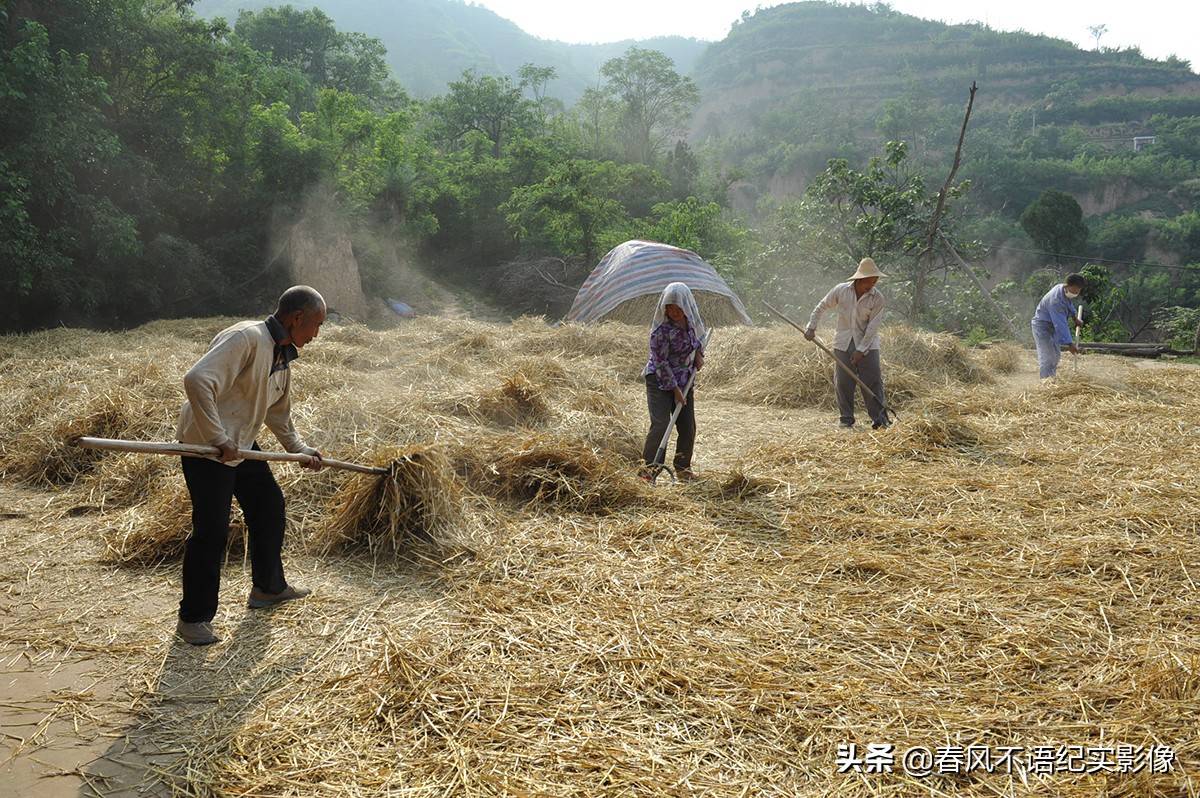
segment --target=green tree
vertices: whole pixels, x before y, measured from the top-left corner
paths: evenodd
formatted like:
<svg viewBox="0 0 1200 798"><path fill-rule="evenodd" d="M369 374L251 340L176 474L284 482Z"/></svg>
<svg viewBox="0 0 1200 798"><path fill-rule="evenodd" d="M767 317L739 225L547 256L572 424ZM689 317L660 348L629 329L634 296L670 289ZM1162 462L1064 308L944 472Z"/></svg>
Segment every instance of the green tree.
<svg viewBox="0 0 1200 798"><path fill-rule="evenodd" d="M646 164L652 164L662 151L667 141L686 125L700 97L695 83L675 70L673 62L661 52L632 47L623 56L609 60L602 65L601 73L605 80L605 91L620 104L625 139L629 159Z"/></svg>
<svg viewBox="0 0 1200 798"><path fill-rule="evenodd" d="M764 284L801 267L825 275L842 275L863 257L873 257L887 273L899 278L891 283L908 301L907 315L915 321L928 322L933 305L930 286L931 276L948 268L943 258L919 257L925 247L938 195L927 191L923 177L908 167L906 143L891 141L885 144L884 154L870 159L864 170L853 169L845 159L834 159L810 184L802 200L784 206L769 223L765 249L756 267ZM947 211L939 227L944 238L961 250L955 231L956 219L953 204L970 188L967 182L952 185L947 193ZM938 312L944 316L957 312L944 306Z"/></svg>
<svg viewBox="0 0 1200 798"><path fill-rule="evenodd" d="M727 219L727 211L715 202L704 202L692 196L682 201L656 204L653 208L650 217L635 227L638 231L635 237L656 241L691 250L702 256L728 278L741 278L750 239L749 230Z"/></svg>
<svg viewBox="0 0 1200 798"><path fill-rule="evenodd" d="M476 74L473 70L466 70L460 79L449 84L449 93L432 104L430 109L440 122L442 137L449 142L459 142L470 130L485 134L492 143L492 157L499 158L510 134L527 126L532 118L532 103L522 96L522 87L513 83L510 78Z"/></svg>
<svg viewBox="0 0 1200 798"><path fill-rule="evenodd" d="M1157 222L1157 233L1156 237L1163 247L1175 254L1181 263L1200 263L1200 211L1193 210L1179 215L1172 219Z"/></svg>
<svg viewBox="0 0 1200 798"><path fill-rule="evenodd" d="M90 72L87 58L62 51L52 53L47 29L35 22L21 22L12 43L0 52L0 102L5 110L0 118L0 290L10 298L9 311L0 326L20 329L40 318L51 320L93 309L104 302L108 289L103 277L125 257L137 254L138 242L133 220L95 189L104 184L104 172L116 168L120 143L108 129L102 110L109 102L104 81Z"/></svg>
<svg viewBox="0 0 1200 798"><path fill-rule="evenodd" d="M1042 250L1060 264L1070 260L1069 256L1082 254L1086 248L1088 237L1088 227L1084 224L1082 210L1078 202L1069 194L1053 189L1047 189L1022 212L1019 223L1038 248Z"/></svg>
<svg viewBox="0 0 1200 798"><path fill-rule="evenodd" d="M555 167L541 183L515 187L509 200L501 207L515 236L534 250L548 250L567 255L581 255L592 261L597 255L599 237L605 229L624 225L628 219L625 209L615 197L629 180L629 174L612 162L570 160Z"/></svg>
<svg viewBox="0 0 1200 798"><path fill-rule="evenodd" d="M378 122L374 130L370 194L373 195L372 210L375 217L390 228L397 228L411 236L429 236L436 232L440 222L431 210L436 193L436 176L433 165L435 158L431 146L417 134L415 116L406 111L392 113Z"/></svg>
<svg viewBox="0 0 1200 798"><path fill-rule="evenodd" d="M463 147L439 159L437 190L432 209L438 221L437 232L430 242L430 249L437 253L462 253L463 259L478 262L503 260L515 251L504 215L499 208L512 192L507 163L490 156L491 143L484 134L474 131L465 135Z"/></svg>
<svg viewBox="0 0 1200 798"><path fill-rule="evenodd" d="M313 140L303 134L299 127L289 119L287 105L276 103L268 107L253 108L249 133L249 143L252 151L251 162L255 168L254 179L267 195L297 201L303 194L305 189L320 179L322 172L322 154Z"/></svg>
<svg viewBox="0 0 1200 798"><path fill-rule="evenodd" d="M903 97L885 100L880 114L875 126L885 140L902 140L910 143L916 152L924 152L931 131L935 129L935 116L925 94L914 86L910 86Z"/></svg>
<svg viewBox="0 0 1200 798"><path fill-rule="evenodd" d="M1154 149L1171 155L1200 161L1200 116L1175 117L1159 114L1150 119L1149 126L1156 136Z"/></svg>
<svg viewBox="0 0 1200 798"><path fill-rule="evenodd" d="M339 46L340 35L331 19L318 8L299 10L289 5L269 7L257 12L249 10L240 10L235 27L235 34L256 50L268 54L277 62L292 65L309 76L320 86L328 81L330 53Z"/></svg>
<svg viewBox="0 0 1200 798"><path fill-rule="evenodd" d="M889 141L885 146L885 156L872 158L864 171L855 170L843 159L831 160L826 170L812 182L805 198L815 200L827 223L824 231L851 260L888 253L914 251L926 230L932 197L926 193L923 176L906 170L907 147L904 142Z"/></svg>
<svg viewBox="0 0 1200 798"><path fill-rule="evenodd" d="M693 194L700 167L699 160L684 140L679 140L672 151L668 154L664 171L670 182L673 196L678 199L684 199Z"/></svg>
<svg viewBox="0 0 1200 798"><path fill-rule="evenodd" d="M318 8L299 10L289 5L270 7L258 11L242 10L237 20L234 34L255 50L269 55L274 63L294 68L307 77L314 88L330 88L363 96L372 106L381 109L392 108L404 102L403 91L390 79L386 59L386 48L380 40L363 34L338 31L332 20Z"/></svg>
<svg viewBox="0 0 1200 798"><path fill-rule="evenodd" d="M1098 255L1104 258L1115 260L1137 261L1144 258L1152 225L1151 221L1139 216L1116 216L1103 219L1089 236Z"/></svg>
<svg viewBox="0 0 1200 798"><path fill-rule="evenodd" d="M1128 293L1126 287L1113 280L1109 267L1098 264L1086 264L1080 271L1088 281L1081 297L1086 309L1083 337L1088 340L1099 341L1128 340L1129 332L1122 324L1117 315L1121 305L1126 301Z"/></svg>
<svg viewBox="0 0 1200 798"><path fill-rule="evenodd" d="M580 99L571 110L582 152L590 159L599 160L617 156L618 150L611 145L617 137L620 114L619 105L613 98L599 88L590 87L584 91Z"/></svg>
<svg viewBox="0 0 1200 798"><path fill-rule="evenodd" d="M547 86L557 75L555 68L538 66L532 63L524 63L518 73L521 87L529 90L532 96L534 110L538 121L538 131L542 132L545 127L546 121L557 101L546 95Z"/></svg>

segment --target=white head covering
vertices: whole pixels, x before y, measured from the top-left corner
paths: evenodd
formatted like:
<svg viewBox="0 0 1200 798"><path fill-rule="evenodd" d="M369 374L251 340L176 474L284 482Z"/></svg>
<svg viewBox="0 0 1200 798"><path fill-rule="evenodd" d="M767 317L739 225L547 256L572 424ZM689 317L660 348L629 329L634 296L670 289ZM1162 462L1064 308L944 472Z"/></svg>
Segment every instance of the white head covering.
<svg viewBox="0 0 1200 798"><path fill-rule="evenodd" d="M660 297L651 327L652 331L666 320L666 305L673 304L681 308L686 316L690 326L697 338L703 340L706 328L694 297L690 289L684 282L672 282L665 287Z"/></svg>

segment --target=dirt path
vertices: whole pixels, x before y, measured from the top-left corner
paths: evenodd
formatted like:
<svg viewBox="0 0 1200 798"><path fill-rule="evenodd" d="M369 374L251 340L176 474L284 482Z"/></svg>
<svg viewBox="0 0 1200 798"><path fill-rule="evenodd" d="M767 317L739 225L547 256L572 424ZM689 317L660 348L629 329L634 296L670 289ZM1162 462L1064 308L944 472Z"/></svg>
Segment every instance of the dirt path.
<svg viewBox="0 0 1200 798"><path fill-rule="evenodd" d="M4 556L0 561L0 662L0 796L37 796L41 798L78 795L88 782L83 770L103 755L121 729L134 715L126 696L129 643L126 637L129 616L152 617L165 611L165 598L154 594L154 580L129 579L98 566L92 517L61 518L53 510L64 496L0 483L0 536L4 541Z"/></svg>

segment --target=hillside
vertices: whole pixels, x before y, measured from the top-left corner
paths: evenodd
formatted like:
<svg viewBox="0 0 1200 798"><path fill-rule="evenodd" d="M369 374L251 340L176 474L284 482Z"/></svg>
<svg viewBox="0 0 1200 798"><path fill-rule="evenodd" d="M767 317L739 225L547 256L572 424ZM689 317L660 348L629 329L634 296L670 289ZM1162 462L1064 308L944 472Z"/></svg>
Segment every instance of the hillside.
<svg viewBox="0 0 1200 798"><path fill-rule="evenodd" d="M1181 59L1158 61L1144 57L1137 49L1089 51L1055 38L1022 32L1001 32L979 24L949 25L896 12L884 5L865 6L806 1L760 10L737 23L726 38L704 51L692 73L702 93L691 131L692 141L737 178L730 199L743 214L753 216L801 193L835 156L859 163L880 152L884 140L906 140L913 163L931 182L943 180L955 146L970 85L979 85L960 176L973 181L969 201L975 232L985 241L1010 241L1020 248L1035 248L1016 223L1022 211L1047 188L1065 191L1078 200L1092 234L1087 248L1071 255L1127 260L1149 257L1176 264L1193 263L1200 254L1195 229L1200 218L1200 152L1194 131L1200 130L1200 77ZM1036 253L1013 271L1024 274L1045 260ZM1135 150L1134 137L1155 136L1145 149Z"/></svg>
<svg viewBox="0 0 1200 798"><path fill-rule="evenodd" d="M992 111L1044 102L1059 121L1070 122L1082 114L1089 121L1112 121L1113 114L1083 114L1082 109L1099 98L1135 94L1147 98L1172 98L1184 109L1200 109L1200 78L1182 61L1161 62L1146 58L1136 51L1085 51L1066 41L1022 32L1001 32L979 25L948 25L903 14L884 7L843 6L822 2L803 2L763 9L734 26L727 38L702 53L693 74L703 92L704 104L697 116L697 132L701 134L716 121L727 123L741 120L751 125L757 115L812 90L835 99L839 111L871 116L884 101L914 91L933 101L960 104L972 79L986 85L988 105Z"/></svg>
<svg viewBox="0 0 1200 798"><path fill-rule="evenodd" d="M676 36L598 44L574 44L538 39L486 8L453 0L295 0L289 3L298 8L318 7L331 17L341 30L363 32L382 40L387 48L389 64L398 80L413 96L426 97L442 93L447 83L458 78L465 69L474 69L484 74L514 75L525 62L555 68L559 78L548 86L550 94L569 104L575 101L587 87L596 83L600 65L635 44L660 50L672 58L680 72L687 73L708 43ZM197 13L207 17L221 16L235 23L238 10L285 4L285 0L201 0L194 5Z"/></svg>

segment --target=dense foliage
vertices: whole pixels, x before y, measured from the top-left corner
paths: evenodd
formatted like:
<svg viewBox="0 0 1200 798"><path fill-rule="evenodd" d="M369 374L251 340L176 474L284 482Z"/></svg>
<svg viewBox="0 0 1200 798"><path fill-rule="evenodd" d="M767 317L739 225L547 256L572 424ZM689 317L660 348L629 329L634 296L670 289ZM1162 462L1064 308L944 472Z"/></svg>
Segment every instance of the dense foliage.
<svg viewBox="0 0 1200 798"><path fill-rule="evenodd" d="M615 243L640 236L694 249L717 266L749 302L764 294L801 309L869 254L888 270L893 307L913 321L978 337L1006 331L1064 271L1090 269L1097 283L1088 332L1097 337L1183 336L1200 294L1200 113L1196 76L1178 59L1156 63L1130 50L1085 52L1053 39L917 20L880 5L868 7L809 2L747 13L725 41L709 47L691 78L660 51L625 47L596 66L597 82L577 96L555 93L563 78L555 61L462 69L426 98L381 39L338 27L357 0L337 0L328 10L216 0L229 17L204 19L187 0L0 0L0 292L18 298L1 324L11 331L61 323L130 325L152 317L251 311L287 281L283 240L291 226L311 220L350 239L368 294L398 295L395 250L402 250L442 281L495 287L493 273L509 260L554 256L584 268ZM956 146L967 86L977 77L982 85L967 134L962 171L933 212ZM1135 152L1133 136L1154 135L1154 143Z"/></svg>
<svg viewBox="0 0 1200 798"><path fill-rule="evenodd" d="M226 312L258 307L286 278L280 256L280 235L317 205L320 224L350 235L370 293L387 295L393 276L380 252L386 242L413 250L444 278L479 282L480 273L516 256L549 254L590 259L630 234L653 235L700 247L718 237L717 260L732 269L743 260L733 249L742 233L724 222L715 192L705 193L696 160L676 133L696 99L694 86L661 53L635 49L606 63L594 106L567 113L546 94L555 70L527 63L515 78L465 71L441 96L422 102L411 99L388 74L381 42L366 35L340 32L321 10L285 7L240 12L234 25L199 19L185 2L161 0L65 0L50 7L9 1L4 6L0 91L7 112L0 118L0 257L0 291L20 299L1 324L8 330L60 323L132 324L155 316Z"/></svg>

